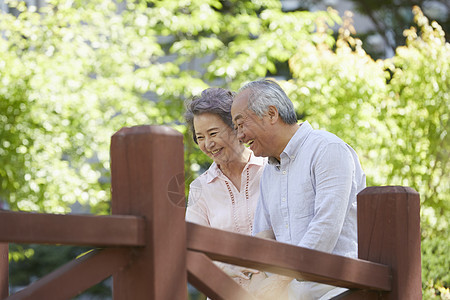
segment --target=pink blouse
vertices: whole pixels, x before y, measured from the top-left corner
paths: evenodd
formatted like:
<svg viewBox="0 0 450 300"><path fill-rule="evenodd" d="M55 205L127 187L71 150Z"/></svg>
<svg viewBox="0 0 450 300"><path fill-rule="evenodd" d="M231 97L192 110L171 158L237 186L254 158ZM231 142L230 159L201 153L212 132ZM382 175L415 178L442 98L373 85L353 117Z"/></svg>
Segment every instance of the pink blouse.
<svg viewBox="0 0 450 300"><path fill-rule="evenodd" d="M191 183L189 193L186 214L186 221L223 230L249 235L251 235L253 227L254 215L260 192L259 187L260 178L263 172L264 167L267 163L267 158L256 157L251 153L249 161L242 171L241 180L241 188L239 192L232 182L224 175L214 161L210 168L198 177ZM247 290L251 280L245 280L241 278L235 278L233 279ZM215 262L221 269L227 265L223 263Z"/></svg>
<svg viewBox="0 0 450 300"><path fill-rule="evenodd" d="M186 216L186 221L223 230L244 234L251 235L254 218L254 214L259 196L259 183L264 167L267 162L267 158L257 157L251 153L249 161L242 171L240 192L232 183L221 171L215 162L211 165L209 169L202 174L193 181L190 186Z"/></svg>

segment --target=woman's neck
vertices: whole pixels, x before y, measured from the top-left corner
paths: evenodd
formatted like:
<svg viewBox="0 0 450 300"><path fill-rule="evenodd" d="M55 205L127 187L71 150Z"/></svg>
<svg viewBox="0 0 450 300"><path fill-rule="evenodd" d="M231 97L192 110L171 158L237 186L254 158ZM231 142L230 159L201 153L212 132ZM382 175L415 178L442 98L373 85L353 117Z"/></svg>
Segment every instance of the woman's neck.
<svg viewBox="0 0 450 300"><path fill-rule="evenodd" d="M223 174L232 181L235 186L239 191L240 189L241 175L244 168L248 162L250 158L251 152L248 148L244 148L242 152L238 155L237 159L234 160L229 162L220 164L219 167Z"/></svg>

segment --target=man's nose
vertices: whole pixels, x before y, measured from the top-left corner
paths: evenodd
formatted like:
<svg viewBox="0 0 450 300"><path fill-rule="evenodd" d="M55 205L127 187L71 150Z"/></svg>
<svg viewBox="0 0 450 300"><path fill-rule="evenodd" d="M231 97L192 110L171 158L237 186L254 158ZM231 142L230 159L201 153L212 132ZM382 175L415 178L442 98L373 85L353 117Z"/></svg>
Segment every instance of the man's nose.
<svg viewBox="0 0 450 300"><path fill-rule="evenodd" d="M244 134L242 129L238 129L237 132L237 136L236 134L238 141L239 139L242 143L244 141L245 135L246 134Z"/></svg>

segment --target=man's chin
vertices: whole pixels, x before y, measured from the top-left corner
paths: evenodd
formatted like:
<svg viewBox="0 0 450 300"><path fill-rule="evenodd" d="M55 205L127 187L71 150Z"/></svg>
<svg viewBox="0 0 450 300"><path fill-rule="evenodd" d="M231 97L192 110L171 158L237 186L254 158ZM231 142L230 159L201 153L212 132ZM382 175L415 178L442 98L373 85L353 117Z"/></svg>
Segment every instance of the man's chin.
<svg viewBox="0 0 450 300"><path fill-rule="evenodd" d="M258 157L269 157L271 156L266 153L267 152L260 151L256 151L258 152L254 152L254 155Z"/></svg>
<svg viewBox="0 0 450 300"><path fill-rule="evenodd" d="M263 157L263 155L260 151L256 150L257 151L253 150L252 149L254 156L259 157Z"/></svg>
<svg viewBox="0 0 450 300"><path fill-rule="evenodd" d="M250 146L250 148L255 156L260 157L264 157L264 155L262 149L258 148L260 147L255 147L255 145L254 144Z"/></svg>

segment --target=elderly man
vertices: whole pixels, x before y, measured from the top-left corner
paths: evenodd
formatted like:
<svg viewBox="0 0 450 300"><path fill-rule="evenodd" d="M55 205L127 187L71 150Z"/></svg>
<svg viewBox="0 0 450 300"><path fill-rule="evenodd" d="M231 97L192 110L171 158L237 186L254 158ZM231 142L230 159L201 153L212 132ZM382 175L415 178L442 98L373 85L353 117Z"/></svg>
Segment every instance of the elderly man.
<svg viewBox="0 0 450 300"><path fill-rule="evenodd" d="M265 169L260 182L260 196L255 215L253 230L255 236L275 238L277 241L353 258L357 257L357 241L356 196L365 186L365 176L355 151L338 137L326 131L314 130L307 121L298 124L292 102L277 83L268 79L249 83L242 87L234 99L231 114L240 140L248 145L255 155L269 158L269 164ZM260 297L267 295L277 287L284 286L288 289L289 299L327 299L344 291L344 289L328 285L298 280L273 274L259 285L256 296Z"/></svg>

